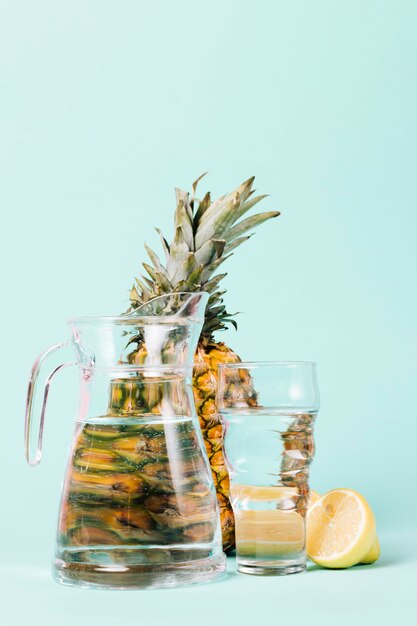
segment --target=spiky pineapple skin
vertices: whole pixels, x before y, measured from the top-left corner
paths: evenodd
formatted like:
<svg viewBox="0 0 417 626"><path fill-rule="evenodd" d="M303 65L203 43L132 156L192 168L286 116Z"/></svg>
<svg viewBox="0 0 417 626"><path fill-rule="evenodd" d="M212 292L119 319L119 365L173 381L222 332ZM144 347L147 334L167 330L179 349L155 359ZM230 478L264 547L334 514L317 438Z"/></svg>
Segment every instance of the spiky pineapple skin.
<svg viewBox="0 0 417 626"><path fill-rule="evenodd" d="M218 379L218 365L223 364L240 362L241 360L237 354L223 342L201 341L197 348L194 364L193 383L194 396L197 412L211 467L219 505L223 540L223 549L227 552L232 550L235 546L235 526L232 508L230 501L230 486L228 473L225 460L224 451L223 430L216 403L216 394Z"/></svg>

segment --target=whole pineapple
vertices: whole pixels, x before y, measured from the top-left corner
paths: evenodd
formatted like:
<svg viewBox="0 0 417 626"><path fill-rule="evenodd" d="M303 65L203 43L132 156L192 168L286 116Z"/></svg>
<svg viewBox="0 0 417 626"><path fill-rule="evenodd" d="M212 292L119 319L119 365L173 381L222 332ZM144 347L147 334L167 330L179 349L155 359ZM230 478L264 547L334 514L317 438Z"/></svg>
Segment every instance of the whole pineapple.
<svg viewBox="0 0 417 626"><path fill-rule="evenodd" d="M234 520L229 498L229 480L223 453L223 434L215 400L217 384L217 368L219 364L237 362L241 359L225 344L214 339L215 333L226 328L229 323L236 327L236 323L222 302L225 291L218 286L225 274L216 272L221 264L231 256L233 250L249 239L254 228L269 219L280 215L277 211L266 212L240 219L265 196L253 196L254 176L243 183L233 191L212 201L209 192L200 200L195 199L196 187L202 176L192 185L191 194L176 188L175 235L170 246L158 228L165 255L165 262L161 261L155 252L145 245L151 264L142 263L147 275L137 279L130 293L131 311L156 297L167 293L180 292L207 291L210 295L203 328L196 354L193 382L195 402L211 466L219 504L223 537L223 546L226 551L234 548Z"/></svg>

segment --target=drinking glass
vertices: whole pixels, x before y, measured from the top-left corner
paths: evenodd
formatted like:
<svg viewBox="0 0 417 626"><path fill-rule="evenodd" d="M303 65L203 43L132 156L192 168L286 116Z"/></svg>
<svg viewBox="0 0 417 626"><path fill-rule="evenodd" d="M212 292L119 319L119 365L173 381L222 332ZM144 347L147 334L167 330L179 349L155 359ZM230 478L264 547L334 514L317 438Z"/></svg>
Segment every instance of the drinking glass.
<svg viewBox="0 0 417 626"><path fill-rule="evenodd" d="M237 570L244 573L262 575L281 575L301 572L306 569L305 537L305 521L309 498L309 472L314 454L313 428L319 405L319 398L315 362L244 362L219 365L218 404L225 432L225 450L231 485L231 499L236 525Z"/></svg>

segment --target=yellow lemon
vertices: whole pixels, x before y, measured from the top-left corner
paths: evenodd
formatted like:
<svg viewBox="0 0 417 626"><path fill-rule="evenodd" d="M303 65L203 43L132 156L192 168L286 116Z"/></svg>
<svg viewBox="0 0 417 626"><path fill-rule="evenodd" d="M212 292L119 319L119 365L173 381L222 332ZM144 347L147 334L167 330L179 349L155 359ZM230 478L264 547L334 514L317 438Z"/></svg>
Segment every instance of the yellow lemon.
<svg viewBox="0 0 417 626"><path fill-rule="evenodd" d="M309 507L312 507L313 504L321 498L320 494L317 492L313 490L310 490L309 499Z"/></svg>
<svg viewBox="0 0 417 626"><path fill-rule="evenodd" d="M306 545L308 557L317 564L329 568L346 568L363 561L371 550L376 536L376 527L374 515L371 508L363 496L353 490L345 489L336 489L327 493L313 504L308 510L307 519L307 538Z"/></svg>
<svg viewBox="0 0 417 626"><path fill-rule="evenodd" d="M375 562L379 559L380 555L380 548L379 541L377 535L375 535L374 541L370 550L361 560L360 564L371 564Z"/></svg>

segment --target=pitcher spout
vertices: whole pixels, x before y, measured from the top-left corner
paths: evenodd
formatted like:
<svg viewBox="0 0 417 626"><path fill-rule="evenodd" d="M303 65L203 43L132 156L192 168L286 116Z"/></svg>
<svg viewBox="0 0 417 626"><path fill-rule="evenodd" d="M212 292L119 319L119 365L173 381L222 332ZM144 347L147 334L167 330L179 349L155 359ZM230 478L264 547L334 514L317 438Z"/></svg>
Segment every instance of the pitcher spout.
<svg viewBox="0 0 417 626"><path fill-rule="evenodd" d="M143 341L143 347L146 351L145 364L149 366L162 365L166 360L166 355L172 354L178 365L191 365L204 320L205 309L209 298L208 293L202 292L191 293L181 292L157 297L142 305L134 311L133 319L140 320L143 325L142 337Z"/></svg>

